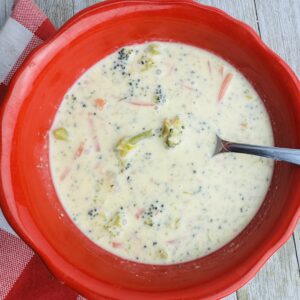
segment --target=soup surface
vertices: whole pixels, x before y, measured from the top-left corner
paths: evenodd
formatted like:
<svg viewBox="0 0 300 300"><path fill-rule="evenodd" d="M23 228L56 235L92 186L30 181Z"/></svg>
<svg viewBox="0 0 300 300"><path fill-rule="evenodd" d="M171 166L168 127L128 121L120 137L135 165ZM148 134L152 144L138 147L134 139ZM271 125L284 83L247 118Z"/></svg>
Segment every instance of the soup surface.
<svg viewBox="0 0 300 300"><path fill-rule="evenodd" d="M83 233L101 247L123 258L144 263L167 264L187 261L204 256L220 248L239 234L256 214L267 192L273 171L273 162L267 159L241 154L221 154L213 157L216 141L216 134L227 140L273 146L273 135L268 115L261 100L249 82L231 65L219 57L197 48L179 43L153 42L121 48L100 61L85 73L66 94L59 108L50 132L50 157L52 177L59 197L66 211Z"/></svg>

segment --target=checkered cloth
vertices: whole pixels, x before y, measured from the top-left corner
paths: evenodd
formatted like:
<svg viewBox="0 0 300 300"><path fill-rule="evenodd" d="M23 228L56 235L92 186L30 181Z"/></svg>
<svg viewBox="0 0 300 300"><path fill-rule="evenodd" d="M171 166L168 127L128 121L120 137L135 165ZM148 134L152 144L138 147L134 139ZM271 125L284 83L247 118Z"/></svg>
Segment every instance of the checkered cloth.
<svg viewBox="0 0 300 300"><path fill-rule="evenodd" d="M33 300L61 300L84 299L75 292L54 278L37 255L22 241L8 224L0 209L0 300ZM34 48L38 46L55 33L55 29L44 13L30 0L17 0L14 5L12 14L0 31L0 99L4 96L6 88L14 73L20 66L26 57Z"/></svg>

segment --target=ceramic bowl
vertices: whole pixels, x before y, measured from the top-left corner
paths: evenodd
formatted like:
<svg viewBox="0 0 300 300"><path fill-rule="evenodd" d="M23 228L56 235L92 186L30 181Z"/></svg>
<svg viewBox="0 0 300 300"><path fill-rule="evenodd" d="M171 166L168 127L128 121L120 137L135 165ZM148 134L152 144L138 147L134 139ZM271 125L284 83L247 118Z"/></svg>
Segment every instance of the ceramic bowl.
<svg viewBox="0 0 300 300"><path fill-rule="evenodd" d="M133 300L162 299L214 299L224 297L239 288L252 278L274 252L291 236L300 214L300 168L284 163L277 163L270 189L257 215L241 234L221 249L207 256L190 262L173 265L148 265L126 261L105 251L86 238L66 214L55 192L49 169L48 132L58 107L64 95L76 80L95 63L121 46L153 40L181 42L206 49L222 57L240 70L254 86L263 100L271 118L276 146L300 148L300 88L299 81L289 67L261 41L257 34L245 24L232 18L220 10L187 0L152 0L105 1L80 12L62 27L57 34L29 57L12 81L2 108L1 123L1 205L6 216L13 228L41 257L53 273L60 279L89 299L100 299L104 298Z"/></svg>

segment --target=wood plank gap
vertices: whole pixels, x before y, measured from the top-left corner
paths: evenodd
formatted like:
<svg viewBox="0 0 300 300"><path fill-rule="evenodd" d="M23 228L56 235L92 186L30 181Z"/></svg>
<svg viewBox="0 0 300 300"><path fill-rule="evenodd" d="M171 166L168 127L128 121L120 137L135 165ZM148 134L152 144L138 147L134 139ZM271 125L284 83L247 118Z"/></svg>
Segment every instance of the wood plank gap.
<svg viewBox="0 0 300 300"><path fill-rule="evenodd" d="M223 300L237 300L237 294L236 293L232 293L232 294L222 299Z"/></svg>
<svg viewBox="0 0 300 300"><path fill-rule="evenodd" d="M298 267L298 273L300 277L300 268L299 255L297 247L296 238L295 233L293 233L291 238L293 239L293 244L295 249L295 253ZM262 36L261 31L259 20L259 17L257 5L257 0L252 0L254 1L255 12L257 21L257 26L260 37L264 40ZM298 228L295 228L295 232L297 229ZM273 50L272 44L271 47ZM261 0L258 0L259 1Z"/></svg>
<svg viewBox="0 0 300 300"><path fill-rule="evenodd" d="M296 254L296 258L298 266L298 273L300 279L300 266L299 255L297 251L297 248L295 235L294 233L293 236L292 236L295 249Z"/></svg>
<svg viewBox="0 0 300 300"><path fill-rule="evenodd" d="M5 24L7 18L6 9L6 1L5 1L1 3L0 1L0 29L1 31L1 27Z"/></svg>
<svg viewBox="0 0 300 300"><path fill-rule="evenodd" d="M75 11L75 1L77 0L72 0L72 4L73 14L74 17Z"/></svg>
<svg viewBox="0 0 300 300"><path fill-rule="evenodd" d="M261 37L261 33L259 21L257 8L256 1L257 0L254 0L254 4L256 19L257 27L260 38Z"/></svg>

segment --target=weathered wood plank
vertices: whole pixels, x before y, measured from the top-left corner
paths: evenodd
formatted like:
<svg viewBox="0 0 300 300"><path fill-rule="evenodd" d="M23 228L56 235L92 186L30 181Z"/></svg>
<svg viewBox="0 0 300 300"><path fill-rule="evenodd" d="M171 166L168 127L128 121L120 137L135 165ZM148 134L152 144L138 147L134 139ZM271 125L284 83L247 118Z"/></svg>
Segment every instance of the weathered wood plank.
<svg viewBox="0 0 300 300"><path fill-rule="evenodd" d="M257 30L257 26L256 13L255 9L254 0L242 0L244 1L236 0L227 1L217 0L197 0L197 2L219 8L225 11L232 16L243 21L252 27L256 30Z"/></svg>
<svg viewBox="0 0 300 300"><path fill-rule="evenodd" d="M262 39L276 52L287 61L297 74L300 76L300 4L299 0L287 0L283 1L279 0L256 0L257 15L258 15Z"/></svg>
<svg viewBox="0 0 300 300"><path fill-rule="evenodd" d="M6 12L6 17L8 17L10 15L11 11L14 1L15 0L1 0L4 1L6 4L5 8Z"/></svg>
<svg viewBox="0 0 300 300"><path fill-rule="evenodd" d="M296 248L297 256L297 260L299 272L298 277L299 275L299 281L300 279L300 223L299 223L294 233L294 243Z"/></svg>
<svg viewBox="0 0 300 300"><path fill-rule="evenodd" d="M300 300L300 281L296 274L297 270L297 262L293 242L291 238L288 243L281 248L267 263L251 282L250 282L243 288L239 290L237 295L239 300L283 300L287 299Z"/></svg>
<svg viewBox="0 0 300 300"><path fill-rule="evenodd" d="M229 296L223 299L224 300L238 300L237 295L238 294L234 293Z"/></svg>
<svg viewBox="0 0 300 300"><path fill-rule="evenodd" d="M298 76L300 76L300 8L299 0L274 1L268 0L256 0L256 5L257 13L260 23L260 30L263 40L288 63ZM294 235L294 244L296 248L297 254L298 273L297 275L299 281L300 273L300 266L299 262L300 256L300 223L296 229Z"/></svg>
<svg viewBox="0 0 300 300"><path fill-rule="evenodd" d="M74 0L74 13L76 13L85 8L99 2L102 2L102 0Z"/></svg>
<svg viewBox="0 0 300 300"><path fill-rule="evenodd" d="M68 19L72 17L74 13L73 6L73 1L71 0L35 0L36 4L41 8L52 21L57 28L58 28L65 23Z"/></svg>
<svg viewBox="0 0 300 300"><path fill-rule="evenodd" d="M13 0L0 0L0 29L5 22L7 18L10 14L12 5L13 5Z"/></svg>
<svg viewBox="0 0 300 300"><path fill-rule="evenodd" d="M4 21L10 16L12 8L14 1L15 0L2 0L2 1L0 0L2 2L4 2L4 6L5 12L4 10L5 19L2 21L6 22Z"/></svg>
<svg viewBox="0 0 300 300"><path fill-rule="evenodd" d="M6 19L6 2L4 1L0 1L0 29L4 23Z"/></svg>

